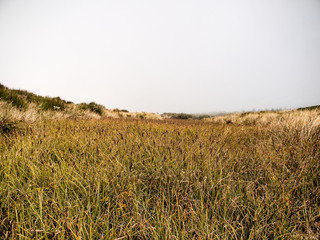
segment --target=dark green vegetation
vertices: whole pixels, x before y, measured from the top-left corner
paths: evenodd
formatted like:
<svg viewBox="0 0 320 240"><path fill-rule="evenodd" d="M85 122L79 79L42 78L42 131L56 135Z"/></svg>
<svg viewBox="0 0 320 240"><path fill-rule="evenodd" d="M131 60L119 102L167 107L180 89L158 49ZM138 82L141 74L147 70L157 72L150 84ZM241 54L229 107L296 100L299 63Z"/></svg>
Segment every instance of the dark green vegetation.
<svg viewBox="0 0 320 240"><path fill-rule="evenodd" d="M23 109L27 108L26 107L26 103L22 96L20 95L18 90L10 90L1 84L0 85L0 99L9 103L10 103L15 107Z"/></svg>
<svg viewBox="0 0 320 240"><path fill-rule="evenodd" d="M210 117L210 115L202 114L204 115L198 114L194 114L178 113L163 113L162 116L164 116L168 118L175 119L181 119L185 120L187 119L198 120L202 120L202 119Z"/></svg>
<svg viewBox="0 0 320 240"><path fill-rule="evenodd" d="M103 113L103 108L104 108L103 106L98 104L94 102L90 102L89 104L85 103L83 103L79 104L80 108L80 109L84 110L88 110L95 113L99 114L101 116Z"/></svg>
<svg viewBox="0 0 320 240"><path fill-rule="evenodd" d="M107 119L86 121L73 120L53 121L41 121L26 125L9 134L2 134L0 138L0 236L5 239L113 239L117 238L126 239L318 239L320 231L320 127L313 125L303 125L247 126L206 123L202 121L176 120L159 121L124 119Z"/></svg>
<svg viewBox="0 0 320 240"><path fill-rule="evenodd" d="M40 107L41 109L46 111L49 110L60 110L60 111L64 110L67 104L71 104L73 102L68 102L64 100L63 100L59 97L52 98L48 97L43 97L30 92L24 90L20 90L10 89L0 84L0 100L10 103L15 107L23 109L26 109L29 103L33 103Z"/></svg>
<svg viewBox="0 0 320 240"><path fill-rule="evenodd" d="M10 89L0 84L0 100L4 101L21 110L26 110L29 104L34 104L42 110L45 111L65 111L68 106L73 104L72 102L63 100L59 97L55 97L53 98L49 97L45 97L23 90ZM82 103L78 105L80 110L88 110L95 113L99 114L101 116L103 113L104 106L98 104L94 102L88 103Z"/></svg>
<svg viewBox="0 0 320 240"><path fill-rule="evenodd" d="M320 105L314 105L316 106L312 106L301 108L296 109L298 110L311 110L320 109Z"/></svg>
<svg viewBox="0 0 320 240"><path fill-rule="evenodd" d="M17 123L16 122L9 119L5 116L1 116L0 119L0 133L5 134L10 133L16 130L17 127Z"/></svg>

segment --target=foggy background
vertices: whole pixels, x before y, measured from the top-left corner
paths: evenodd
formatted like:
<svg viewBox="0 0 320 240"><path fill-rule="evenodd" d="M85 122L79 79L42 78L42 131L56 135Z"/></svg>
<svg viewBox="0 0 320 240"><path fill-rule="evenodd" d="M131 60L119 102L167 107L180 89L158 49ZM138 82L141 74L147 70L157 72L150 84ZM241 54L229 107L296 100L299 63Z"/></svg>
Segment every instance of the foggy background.
<svg viewBox="0 0 320 240"><path fill-rule="evenodd" d="M205 113L204 112L254 110L301 107L320 104L320 0L314 0L178 0L145 1L139 0L82 1L78 0L58 1L40 0L0 0L0 82L8 87L28 90L40 95L63 98L77 103L94 101L109 108L127 109L131 111Z"/></svg>

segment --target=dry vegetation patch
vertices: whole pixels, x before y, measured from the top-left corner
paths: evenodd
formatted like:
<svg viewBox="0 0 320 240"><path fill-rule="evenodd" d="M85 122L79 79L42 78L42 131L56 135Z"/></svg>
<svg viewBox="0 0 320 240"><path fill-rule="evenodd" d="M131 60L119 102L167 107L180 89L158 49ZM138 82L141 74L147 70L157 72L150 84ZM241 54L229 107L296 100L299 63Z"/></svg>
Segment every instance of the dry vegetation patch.
<svg viewBox="0 0 320 240"><path fill-rule="evenodd" d="M46 120L36 121L12 135L0 135L0 235L4 238L73 239L227 239L318 239L320 230L320 140L319 115L309 111L306 115L297 113L283 113L266 125L258 119L254 124L245 124L238 115L231 124L220 124L215 120L211 122L183 120L151 120L126 118L81 120L77 119Z"/></svg>
<svg viewBox="0 0 320 240"><path fill-rule="evenodd" d="M204 121L223 124L232 124L253 126L257 125L262 126L276 125L274 126L283 125L288 125L292 126L301 125L312 123L315 127L316 126L320 125L320 109L316 109L312 110L299 110L277 111L273 111L251 112L246 112L223 115L224 116L216 116L204 119L206 120Z"/></svg>

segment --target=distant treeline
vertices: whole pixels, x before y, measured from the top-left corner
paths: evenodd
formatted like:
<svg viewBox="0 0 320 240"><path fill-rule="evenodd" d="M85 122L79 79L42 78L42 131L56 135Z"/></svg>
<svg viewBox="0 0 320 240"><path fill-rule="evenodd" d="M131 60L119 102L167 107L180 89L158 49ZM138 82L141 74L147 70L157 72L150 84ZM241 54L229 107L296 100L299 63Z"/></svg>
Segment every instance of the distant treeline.
<svg viewBox="0 0 320 240"><path fill-rule="evenodd" d="M212 116L205 114L195 114L179 113L163 113L161 116L165 118L178 119L186 119L201 120L205 118L208 118Z"/></svg>

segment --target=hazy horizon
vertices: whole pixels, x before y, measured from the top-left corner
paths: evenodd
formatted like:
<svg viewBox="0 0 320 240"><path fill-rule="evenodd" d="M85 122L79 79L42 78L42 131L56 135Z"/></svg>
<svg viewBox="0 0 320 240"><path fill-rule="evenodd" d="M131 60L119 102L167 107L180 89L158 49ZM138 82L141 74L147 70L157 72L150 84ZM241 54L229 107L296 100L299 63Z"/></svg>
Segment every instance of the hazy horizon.
<svg viewBox="0 0 320 240"><path fill-rule="evenodd" d="M287 109L320 104L320 0L251 0L237 1L233 0L171 1L79 1L1 0L0 5L0 83L12 88L27 90L40 95L62 98L76 103L96 101L108 108L127 109L131 111L203 113L245 111L282 108Z"/></svg>

